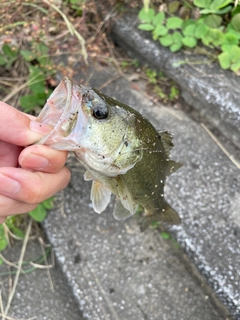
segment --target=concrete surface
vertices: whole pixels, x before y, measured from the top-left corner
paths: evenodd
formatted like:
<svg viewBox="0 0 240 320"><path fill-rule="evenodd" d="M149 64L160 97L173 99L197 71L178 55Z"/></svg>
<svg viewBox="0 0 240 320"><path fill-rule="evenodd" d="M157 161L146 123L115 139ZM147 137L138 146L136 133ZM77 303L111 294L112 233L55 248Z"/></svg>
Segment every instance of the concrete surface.
<svg viewBox="0 0 240 320"><path fill-rule="evenodd" d="M52 320L83 320L82 316L74 297L72 291L67 284L65 277L59 267L56 264L54 268L49 269L53 287L52 291L51 283L45 269L37 269L31 273L20 276L16 291L8 316L12 318L5 318L17 320L20 319ZM4 275L0 275L0 290L4 309L6 305L9 293L12 287L12 280L14 276ZM37 240L30 240L28 243L25 256L24 261L32 260L41 255L41 251L40 246ZM19 258L22 242L15 242L14 246L4 251L4 257L13 262L16 262ZM4 264L0 268L0 274L4 272L14 271L15 269Z"/></svg>
<svg viewBox="0 0 240 320"><path fill-rule="evenodd" d="M113 40L129 54L132 58L136 58L140 61L159 71L163 71L167 76L175 81L181 89L181 94L187 103L193 107L198 113L202 117L215 127L231 141L232 141L240 148L240 108L239 104L240 88L240 78L230 71L222 70L217 62L213 63L205 56L196 54L190 51L186 52L181 51L176 53L172 53L166 48L160 45L159 41L153 41L150 32L142 31L137 28L139 22L136 14L126 13L124 15L114 16L112 20L112 28L111 33ZM108 11L104 14L104 6L102 7L103 15L108 15Z"/></svg>

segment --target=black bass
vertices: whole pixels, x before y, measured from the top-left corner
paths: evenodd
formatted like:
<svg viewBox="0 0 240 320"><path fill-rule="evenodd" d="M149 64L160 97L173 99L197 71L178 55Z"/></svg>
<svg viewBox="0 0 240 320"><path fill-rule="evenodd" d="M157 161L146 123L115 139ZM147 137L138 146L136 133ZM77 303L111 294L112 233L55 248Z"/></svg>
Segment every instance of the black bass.
<svg viewBox="0 0 240 320"><path fill-rule="evenodd" d="M51 95L36 121L52 126L52 132L42 139L39 143L49 146L55 149L73 151L80 162L86 169L85 180L92 180L91 198L94 211L98 213L104 211L110 201L111 193L115 195L117 199L113 214L116 219L124 219L134 214L139 206L144 207L144 218L142 224L142 229L146 228L152 221L157 220L172 224L180 224L180 218L164 199L164 185L167 176L178 169L182 165L168 159L172 145L172 137L167 131L159 133L149 121L136 111L128 106L113 99L88 86L78 85L73 84L69 79L65 77Z"/></svg>

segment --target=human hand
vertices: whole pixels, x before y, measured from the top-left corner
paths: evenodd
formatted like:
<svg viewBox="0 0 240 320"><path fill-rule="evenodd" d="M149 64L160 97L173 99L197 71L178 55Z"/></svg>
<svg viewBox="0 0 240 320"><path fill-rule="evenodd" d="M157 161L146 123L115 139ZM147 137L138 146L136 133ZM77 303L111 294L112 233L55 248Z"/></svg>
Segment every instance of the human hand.
<svg viewBox="0 0 240 320"><path fill-rule="evenodd" d="M27 115L12 107L0 101L0 201L0 223L4 222L7 216L15 214L25 213L31 211L40 203L66 187L70 179L70 172L65 166L67 156L67 152L63 151L58 151L46 146L38 145L27 146L38 141L52 130L50 127L44 124L34 121L34 117Z"/></svg>

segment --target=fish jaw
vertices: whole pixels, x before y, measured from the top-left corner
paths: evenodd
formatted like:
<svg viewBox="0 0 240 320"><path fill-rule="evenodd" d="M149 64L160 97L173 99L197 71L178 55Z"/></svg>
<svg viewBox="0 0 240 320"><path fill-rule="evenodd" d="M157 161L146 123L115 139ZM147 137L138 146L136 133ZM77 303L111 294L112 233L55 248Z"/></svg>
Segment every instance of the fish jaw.
<svg viewBox="0 0 240 320"><path fill-rule="evenodd" d="M86 127L86 118L82 109L82 98L86 88L73 84L69 78L64 77L60 83L50 96L36 120L37 121L47 124L54 129L46 136L40 140L37 144L43 144L58 150L62 150L73 151L80 148L80 141L85 133L84 130Z"/></svg>

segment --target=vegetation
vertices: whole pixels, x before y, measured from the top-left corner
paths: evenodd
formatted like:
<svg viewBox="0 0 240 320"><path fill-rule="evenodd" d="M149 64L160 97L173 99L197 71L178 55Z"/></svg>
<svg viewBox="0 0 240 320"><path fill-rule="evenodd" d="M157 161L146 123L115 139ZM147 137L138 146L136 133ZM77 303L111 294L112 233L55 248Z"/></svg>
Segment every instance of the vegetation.
<svg viewBox="0 0 240 320"><path fill-rule="evenodd" d="M71 0L63 1L61 9L48 0L40 1L36 0L32 1L25 1L21 0L17 2L17 8L14 1L6 1L1 4L0 41L0 72L2 76L0 78L0 93L1 99L14 105L18 106L25 112L37 115L41 108L45 103L47 98L51 93L56 84L54 77L61 66L54 64L54 57L59 48L54 41L57 34L64 44L66 34L68 37L68 43L74 44L78 43L77 50L82 56L83 60L87 62L87 53L85 45L85 41L67 16L69 14L74 17L76 21L81 18L84 11L84 1L80 0ZM4 224L0 225L0 252L5 249L11 236L20 239L24 239L28 222L25 216L19 215L15 215L7 218ZM53 198L50 198L37 206L35 210L29 212L29 216L36 222L42 222L47 214L47 210L53 207ZM4 262L0 257L0 265ZM69 39L69 33L73 36Z"/></svg>
<svg viewBox="0 0 240 320"><path fill-rule="evenodd" d="M139 13L139 18L141 22L138 29L151 31L153 39L160 42L163 46L168 47L173 52L179 51L182 47L190 49L198 47L201 45L211 49L211 55L218 59L220 66L224 69L230 69L236 73L240 71L240 49L239 45L240 35L240 6L239 1L227 0L195 0L193 1L183 1L183 5L190 13L194 12L197 17L189 18L189 14L184 17L179 17L179 11L180 1L172 1L168 6L166 12L162 11L157 13L153 8L149 8L148 1L145 1L145 5ZM201 50L202 53L210 54L209 50Z"/></svg>

